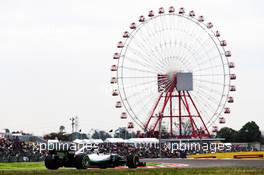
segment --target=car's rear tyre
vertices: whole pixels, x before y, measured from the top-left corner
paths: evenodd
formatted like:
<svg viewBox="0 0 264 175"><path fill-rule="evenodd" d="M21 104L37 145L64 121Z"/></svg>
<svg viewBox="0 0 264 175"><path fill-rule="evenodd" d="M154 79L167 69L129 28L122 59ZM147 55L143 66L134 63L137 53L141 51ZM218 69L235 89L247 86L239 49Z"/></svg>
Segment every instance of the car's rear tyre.
<svg viewBox="0 0 264 175"><path fill-rule="evenodd" d="M75 159L76 163L76 168L79 169L87 169L89 167L90 163L89 164L90 161L88 155L77 155Z"/></svg>
<svg viewBox="0 0 264 175"><path fill-rule="evenodd" d="M139 162L138 166L141 167L146 167L146 162Z"/></svg>
<svg viewBox="0 0 264 175"><path fill-rule="evenodd" d="M48 155L45 159L45 167L48 169L53 170L57 170L60 166L60 165L56 158L51 155Z"/></svg>
<svg viewBox="0 0 264 175"><path fill-rule="evenodd" d="M102 169L106 169L108 167L105 165L100 165L99 168Z"/></svg>
<svg viewBox="0 0 264 175"><path fill-rule="evenodd" d="M131 154L132 155L128 155L127 158L127 164L128 168L138 168L136 167L140 164L139 157L137 155Z"/></svg>

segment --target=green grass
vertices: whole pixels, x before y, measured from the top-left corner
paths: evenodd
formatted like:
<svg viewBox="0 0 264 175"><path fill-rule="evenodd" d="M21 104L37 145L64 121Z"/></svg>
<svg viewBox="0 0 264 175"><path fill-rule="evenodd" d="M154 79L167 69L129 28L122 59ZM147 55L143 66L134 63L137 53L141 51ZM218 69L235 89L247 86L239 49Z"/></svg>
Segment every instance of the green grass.
<svg viewBox="0 0 264 175"><path fill-rule="evenodd" d="M0 163L0 175L83 175L87 174L88 175L121 175L264 175L264 168L260 169L256 168L180 168L182 169L176 168L172 168L150 169L94 169L84 170L68 169L64 168L57 170L53 171L44 169L43 161L39 163Z"/></svg>
<svg viewBox="0 0 264 175"><path fill-rule="evenodd" d="M13 163L0 163L0 171L3 170L46 170L45 165L44 167L44 162L17 162ZM158 163L147 163L147 166L154 166L159 165ZM62 167L61 169L63 169Z"/></svg>
<svg viewBox="0 0 264 175"><path fill-rule="evenodd" d="M42 170L46 169L44 165L44 162L15 162L13 163L0 163L0 170Z"/></svg>
<svg viewBox="0 0 264 175"><path fill-rule="evenodd" d="M240 168L194 168L172 169L165 168L161 169L132 169L134 170L128 169L102 169L104 170L98 169L81 170L69 169L62 169L53 171L47 170L7 170L1 171L0 169L0 174L3 175L87 175L141 175L263 175L264 173L264 169L260 169Z"/></svg>

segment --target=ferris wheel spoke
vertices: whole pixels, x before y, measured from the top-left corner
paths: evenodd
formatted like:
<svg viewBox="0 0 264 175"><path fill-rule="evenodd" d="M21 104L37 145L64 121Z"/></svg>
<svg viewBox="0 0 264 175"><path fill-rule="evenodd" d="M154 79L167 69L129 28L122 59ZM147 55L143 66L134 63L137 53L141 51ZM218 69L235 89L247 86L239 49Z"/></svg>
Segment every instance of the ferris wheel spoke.
<svg viewBox="0 0 264 175"><path fill-rule="evenodd" d="M196 100L197 103L201 105L199 106L203 106L207 108L205 109L208 109L208 110L203 110L203 112L209 114L206 116L210 116L210 115L208 111L209 109L209 112L210 110L213 114L215 112L214 107L209 103L211 103L210 99L205 98L204 95L198 92L199 93L192 94L192 96L194 96Z"/></svg>
<svg viewBox="0 0 264 175"><path fill-rule="evenodd" d="M203 67L202 66L202 65L210 63L214 63L213 60L218 59L219 59L220 55L219 57L219 54L215 55L216 56L210 57L209 58L208 53L205 53L201 55L197 55L196 62L197 60L197 66L196 64L197 68ZM193 66L192 69L194 69ZM203 60L205 61L200 61Z"/></svg>
<svg viewBox="0 0 264 175"><path fill-rule="evenodd" d="M155 48L151 48L150 53L156 60L157 61L157 65L158 63L163 72L164 68L165 70L164 63L163 64L160 58L162 58L162 57L159 52L155 49L156 50L152 50ZM149 47L152 47L154 46L151 46L151 43L147 43Z"/></svg>
<svg viewBox="0 0 264 175"><path fill-rule="evenodd" d="M139 56L140 59L142 59L147 63L151 65L153 65L153 60L150 59L152 58L150 58L144 54L139 51L135 49L130 46L127 47L135 52L131 52L134 54L138 56ZM152 69L158 72L160 72L161 68L160 69L160 65L155 65L150 67L154 68Z"/></svg>
<svg viewBox="0 0 264 175"><path fill-rule="evenodd" d="M188 51L186 52L185 51L182 55L182 57L183 57L188 60L190 60L190 58L194 58L198 55L196 53L195 55L191 48L195 47L193 45L184 43L185 44L179 44L179 47L181 47L185 49L186 50ZM191 56L187 57L188 54L187 53L191 53ZM190 63L189 65L191 65ZM176 41L175 42L176 44Z"/></svg>
<svg viewBox="0 0 264 175"><path fill-rule="evenodd" d="M178 61L178 64L180 64L185 67L188 68L189 66L190 64L185 61L184 62L184 58L177 58ZM168 64L166 65L174 64L174 60L175 58L176 60L176 57L174 57L174 59L173 59L168 60ZM189 69L187 69L189 71L190 73Z"/></svg>
<svg viewBox="0 0 264 175"><path fill-rule="evenodd" d="M210 99L206 98L207 96L203 93L197 92L196 90L196 93L191 93L194 98L194 100L198 105L199 107L200 105L200 109L205 109L206 107L206 110L202 110L203 114L207 114L206 115L202 115L202 117L204 120L206 116L207 121L209 118L208 116L212 115L208 112L211 111L209 112L214 113L214 106L212 105L212 101Z"/></svg>
<svg viewBox="0 0 264 175"><path fill-rule="evenodd" d="M127 101L127 100L135 97L141 95L140 91L141 92L147 90L150 92L154 92L152 90L154 86L155 88L154 89L158 88L156 87L151 84L152 85L147 86L147 88L142 89L144 90L139 89L141 90L134 93L133 94L126 97L123 99ZM168 88L171 84L171 82L167 81L164 83L168 85L164 87L164 89Z"/></svg>
<svg viewBox="0 0 264 175"><path fill-rule="evenodd" d="M125 60L126 58L126 61L132 62L130 63L134 63L143 67L147 69L151 68L152 71L155 71L156 69L157 68L153 68L153 66L148 63L142 62L137 61L139 60L133 59L130 57L126 56Z"/></svg>
<svg viewBox="0 0 264 175"><path fill-rule="evenodd" d="M166 85L170 84L171 80L164 78L159 80L158 79L158 83L161 85Z"/></svg>
<svg viewBox="0 0 264 175"><path fill-rule="evenodd" d="M198 85L197 87L201 89L204 89L208 91L217 93L218 95L222 95L223 94L222 90L220 91L217 90L213 88L210 88L207 86Z"/></svg>
<svg viewBox="0 0 264 175"><path fill-rule="evenodd" d="M208 121L207 123L209 123L206 125L209 125L210 128L213 124L216 124L214 123L218 120L216 119L219 119L220 115L218 113L215 118L213 115Z"/></svg>
<svg viewBox="0 0 264 175"><path fill-rule="evenodd" d="M157 78L157 76L130 76L128 77L118 77L118 79L144 79L153 78Z"/></svg>
<svg viewBox="0 0 264 175"><path fill-rule="evenodd" d="M149 96L151 97L147 100L145 100L145 102L142 106L138 111L138 113L139 115L143 113L145 112L143 111L149 111L144 113L148 114L147 115L151 112L150 111L149 109L151 105L148 105L152 103L151 102L155 101L156 97L155 99L155 96Z"/></svg>
<svg viewBox="0 0 264 175"><path fill-rule="evenodd" d="M200 41L196 39L196 40L199 44L199 47L194 50L195 55L196 54L201 52L202 50L204 52L208 50L204 50L204 46L211 42L211 38L208 38L202 42L200 42ZM209 48L210 51L212 48ZM216 48L213 46L212 46L212 47Z"/></svg>
<svg viewBox="0 0 264 175"><path fill-rule="evenodd" d="M123 86L120 88L127 89L137 87L144 86L152 83L152 84L158 80L153 80L151 81L150 81L138 83L133 84L129 86Z"/></svg>
<svg viewBox="0 0 264 175"><path fill-rule="evenodd" d="M199 56L198 58L202 58L203 55L198 54L201 53L202 50L205 54L204 55L209 53L209 52L213 50L211 49L215 49L215 46L212 47L206 50L207 49L203 49L207 47L205 47L206 44L206 46L210 44L211 40L211 38L209 37L205 40L201 42L200 40L202 40L195 37L194 39L198 44L199 42L199 46L196 50L195 48L194 55L198 55ZM201 59L197 59L199 60ZM195 61L197 61L196 59Z"/></svg>
<svg viewBox="0 0 264 175"><path fill-rule="evenodd" d="M194 101L198 107L199 107L202 119L204 119L208 120L208 116L210 116L209 112L206 110L203 109L206 108L207 108L207 104L203 102L205 101L201 99L200 99L197 94L193 94L193 93L191 94Z"/></svg>
<svg viewBox="0 0 264 175"><path fill-rule="evenodd" d="M174 81L168 81L169 82L165 84L167 85L164 87L163 93L164 92L171 87L171 86Z"/></svg>
<svg viewBox="0 0 264 175"><path fill-rule="evenodd" d="M204 62L199 62L198 65L200 66L209 62L210 60L212 63L213 60L218 59L219 59L219 54L216 55L208 59L203 61Z"/></svg>
<svg viewBox="0 0 264 175"><path fill-rule="evenodd" d="M195 50L194 51L191 49L189 49L194 47L194 46L189 44L189 46L184 46L185 49L189 51L187 53L189 52L190 54L191 52L191 56L187 57L187 55L188 54L186 54L183 56L188 58L187 59L187 60L191 60L189 59L192 57L194 58L200 55L196 53L198 52ZM194 59L196 61L200 59ZM196 41L198 40L194 38Z"/></svg>
<svg viewBox="0 0 264 175"><path fill-rule="evenodd" d="M142 60L144 60L145 64L149 65L149 69L150 67L153 71L157 72L160 72L160 70L159 66L153 66L150 61L151 60L146 59L144 55L142 55L137 52L136 55Z"/></svg>
<svg viewBox="0 0 264 175"><path fill-rule="evenodd" d="M202 54L200 58L202 58L202 55L204 58L204 55L207 55L213 51L215 52L216 45L215 47L214 45L212 46L208 45L209 48L205 49L203 49L201 45L200 49L196 50L195 53L195 54L202 53L203 53L203 56ZM219 53L218 54L219 56Z"/></svg>
<svg viewBox="0 0 264 175"><path fill-rule="evenodd" d="M154 42L149 40L154 38L152 37L155 37L155 33L153 34L154 33L149 34L149 31L152 30L146 27L147 28L143 31L142 32L142 33L146 33L148 34L144 37L142 37L142 41L143 39L147 44L147 45L151 47L151 49L153 48L152 47L156 50L152 50L152 53L154 54L156 59L160 60L162 58L162 54L159 52L158 51L156 48L157 47L153 47ZM155 25L154 26L155 28Z"/></svg>
<svg viewBox="0 0 264 175"><path fill-rule="evenodd" d="M162 53L166 53L167 44L166 44L168 39L172 39L170 37L166 36L166 33L168 32L164 32L168 30L168 25L167 20L165 15L164 18L166 20L162 21L161 20L157 21L157 24L161 24L156 26L160 26L159 30L162 32L159 33L160 37L160 44L159 46Z"/></svg>
<svg viewBox="0 0 264 175"><path fill-rule="evenodd" d="M147 93L149 94L145 94L145 95L141 97L142 99L139 99L135 100L133 104L137 106L140 106L140 104L145 102L146 100L147 102L147 98L148 100L151 96L151 93ZM142 100L143 98L145 100Z"/></svg>
<svg viewBox="0 0 264 175"><path fill-rule="evenodd" d="M162 32L160 32L160 35L162 39L162 41L163 41L167 40L165 39L166 35L165 37L166 32L163 32L164 31L166 30L166 24L167 26L166 22L166 18L165 16L163 21L160 20L159 22L160 26L159 24L160 28L160 29Z"/></svg>
<svg viewBox="0 0 264 175"><path fill-rule="evenodd" d="M147 87L143 89L139 89L133 93L132 94L128 94L124 99L124 100L128 100L129 99L134 98L142 94L142 92L148 91L153 92L155 91L152 89L158 89L152 85L150 85L148 86Z"/></svg>
<svg viewBox="0 0 264 175"><path fill-rule="evenodd" d="M141 93L146 91L147 90L149 92L154 92L153 88L154 89L156 89L158 91L157 87L156 87L151 84L150 85L143 89L139 89L139 90L132 94L130 94L130 95L125 97L124 100L128 101L128 99L134 98L140 95L141 95Z"/></svg>
<svg viewBox="0 0 264 175"><path fill-rule="evenodd" d="M204 77L208 76L212 77L217 76L224 76L227 74L193 74L193 77L205 76Z"/></svg>
<svg viewBox="0 0 264 175"><path fill-rule="evenodd" d="M208 45L209 45L211 41L212 41L210 37L205 40L201 42L197 37L194 37L193 40L197 42L196 43L200 44L199 45L199 47L198 47L194 50L194 54L196 55L200 53L201 53L201 51L206 54L211 53L209 52L213 50L214 49L215 51L216 46L214 45L208 49L203 49L208 47L204 47Z"/></svg>
<svg viewBox="0 0 264 175"><path fill-rule="evenodd" d="M120 66L120 68L125 69L136 71L140 72L144 72L153 74L157 74L155 72L147 71L149 70L139 69L134 67L130 67Z"/></svg>
<svg viewBox="0 0 264 175"><path fill-rule="evenodd" d="M148 57L150 58L154 56L155 57L156 57L153 52L152 48L146 48L145 44L142 44L137 38L134 38L132 39L136 41L134 41L137 46L141 51L145 52Z"/></svg>
<svg viewBox="0 0 264 175"><path fill-rule="evenodd" d="M216 121L219 117L219 115L215 115L218 117L211 116L213 117L209 117L211 118L207 121L206 125L208 125L208 127L211 127Z"/></svg>
<svg viewBox="0 0 264 175"><path fill-rule="evenodd" d="M149 42L147 43L152 45L152 42L154 44L153 40L157 37L158 34L159 36L160 31L153 29L155 30L154 33L150 33L152 27L148 27L148 24L145 29L144 27L144 31L143 29L142 32L143 33L147 34L145 36L147 37L143 38ZM154 26L155 28L155 25Z"/></svg>
<svg viewBox="0 0 264 175"><path fill-rule="evenodd" d="M140 106L140 105L145 103L148 102L149 102L149 100L153 98L152 95L154 93L148 93L146 94L139 99L134 101L131 105L132 107L133 105L135 109L135 106ZM143 104L142 106L144 106ZM145 100L142 100L143 99Z"/></svg>
<svg viewBox="0 0 264 175"><path fill-rule="evenodd" d="M186 48L184 49L190 51L191 49L189 48L192 48L192 44L191 46L190 43L186 44L185 42L184 45L181 46L184 48ZM189 37L190 33L189 31L185 30L186 31L181 31L187 36L184 38ZM182 57L187 57L188 53L189 52L183 52L182 55Z"/></svg>
<svg viewBox="0 0 264 175"><path fill-rule="evenodd" d="M211 66L203 68L203 67L197 70L198 71L194 70L193 69L193 73L196 72L205 71L206 70L215 69L216 68L226 66L222 64L218 64L218 65ZM224 73L223 75L225 75Z"/></svg>
<svg viewBox="0 0 264 175"><path fill-rule="evenodd" d="M219 104L219 99L221 99L221 97L215 93L210 93L210 94L205 91L201 89L198 89L198 94L206 96L205 100L206 99L208 99L211 103L212 104L213 103L218 106ZM218 99L217 99L213 96L216 95L220 98Z"/></svg>
<svg viewBox="0 0 264 175"><path fill-rule="evenodd" d="M192 65L187 57L187 54L183 54L183 56L181 58L183 62L184 62L189 66L191 66ZM192 54L192 56L195 56L191 53L193 52L188 48L186 46L182 46L182 49L183 47L185 51L187 51Z"/></svg>
<svg viewBox="0 0 264 175"><path fill-rule="evenodd" d="M130 116L134 116L132 117L133 121L135 121L143 130L144 128L144 124L140 121L136 115L128 102L127 101L127 106L125 106L126 109Z"/></svg>
<svg viewBox="0 0 264 175"><path fill-rule="evenodd" d="M221 55L217 54L216 55L212 57L208 55L210 52L208 52L197 56L197 65L198 67L202 67L202 65L210 63L211 64L216 62L213 62L213 60L218 58L218 60L220 56ZM203 61L204 60L206 61Z"/></svg>
<svg viewBox="0 0 264 175"><path fill-rule="evenodd" d="M140 46L144 51L149 53L150 54L152 55L148 57L153 57L151 56L155 57L155 58L157 62L158 65L159 63L160 68L164 69L164 68L161 62L160 61L159 55L156 54L152 47L152 43L147 40L143 37L142 36L140 40L144 42L145 44L145 45L141 46L143 45ZM135 38L136 41L140 43L138 40L138 39ZM147 46L149 47L145 47L146 44ZM150 35L152 34L147 34Z"/></svg>
<svg viewBox="0 0 264 175"><path fill-rule="evenodd" d="M200 88L197 88L198 92L196 93L200 93L207 97L207 99L211 101L212 102L213 102L217 105L218 104L218 100L214 98L215 97L211 95L212 93L209 94L209 93L204 90Z"/></svg>
<svg viewBox="0 0 264 175"><path fill-rule="evenodd" d="M222 86L224 86L224 84L219 82L214 82L206 80L193 78L193 80L198 81L204 83L212 84Z"/></svg>
<svg viewBox="0 0 264 175"><path fill-rule="evenodd" d="M166 67L165 69L166 65L166 62L163 61L166 56L164 55L160 56L160 59L161 57L160 62L162 62L164 69L163 67L163 72L166 72ZM159 47L160 49L158 50L161 50L162 52L163 48L162 44L160 44ZM162 61L162 59L163 59L163 60Z"/></svg>
<svg viewBox="0 0 264 175"><path fill-rule="evenodd" d="M191 53L191 50L190 53L193 54L188 56L187 55L183 58L186 60L190 60L190 56L191 57L195 58L197 56L195 55L192 53ZM194 65L194 64L189 63L188 66L191 70L193 69ZM197 63L196 66L198 66Z"/></svg>

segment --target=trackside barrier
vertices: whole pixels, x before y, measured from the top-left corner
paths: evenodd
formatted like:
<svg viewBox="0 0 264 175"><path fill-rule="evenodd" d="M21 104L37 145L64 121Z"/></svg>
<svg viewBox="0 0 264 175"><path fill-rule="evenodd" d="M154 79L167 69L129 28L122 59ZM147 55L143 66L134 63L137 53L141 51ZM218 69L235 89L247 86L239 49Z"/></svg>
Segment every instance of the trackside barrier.
<svg viewBox="0 0 264 175"><path fill-rule="evenodd" d="M264 151L258 151L260 152L255 151L253 152L233 152L221 153L217 153L201 154L189 155L188 158L210 158L215 159L213 158L220 159L264 159Z"/></svg>
<svg viewBox="0 0 264 175"><path fill-rule="evenodd" d="M241 154L243 155L234 155L234 158L239 158L237 159L244 158L263 158L263 154L255 154L245 155Z"/></svg>

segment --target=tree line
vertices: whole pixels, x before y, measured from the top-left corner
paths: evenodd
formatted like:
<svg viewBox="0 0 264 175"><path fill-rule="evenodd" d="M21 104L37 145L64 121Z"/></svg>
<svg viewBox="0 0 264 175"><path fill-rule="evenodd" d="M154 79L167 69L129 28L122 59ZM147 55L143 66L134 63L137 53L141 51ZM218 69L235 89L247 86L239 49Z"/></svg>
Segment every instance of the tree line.
<svg viewBox="0 0 264 175"><path fill-rule="evenodd" d="M225 141L223 142L259 142L264 143L264 139L262 135L259 127L254 121L249 121L251 122L248 122L244 125L243 125L241 129L237 130L227 127L224 127L219 130L216 135L217 138L225 138Z"/></svg>
<svg viewBox="0 0 264 175"><path fill-rule="evenodd" d="M94 132L89 136L86 134L79 132L72 133L68 134L64 132L65 128L65 127L61 126L60 125L59 132L55 132L47 134L44 137L45 140L52 139L56 139L54 138L64 141L68 141L73 140L77 138L86 139L90 138L95 139L100 139L105 140L105 139L114 137L115 138L120 138L127 139L137 137L137 135L135 132L131 131L124 127L121 127L115 130L106 131L104 130L94 130ZM241 129L237 130L228 127L224 127L220 129L217 133L215 137L218 138L225 138L224 142L260 142L264 144L264 139L262 135L259 127L254 121L250 121L243 125ZM171 136L164 130L162 130L162 138L168 138Z"/></svg>
<svg viewBox="0 0 264 175"><path fill-rule="evenodd" d="M104 140L108 138L120 138L127 139L136 137L136 133L134 131L130 131L130 130L124 127L119 127L118 129L114 130L107 131L103 130L94 130L94 132L89 136L86 134L80 132L68 133L64 132L65 128L66 127L60 126L59 132L54 132L44 135L44 139L46 140L53 139L57 139L63 141L72 141L76 139L86 139L90 138L95 139L100 139Z"/></svg>

